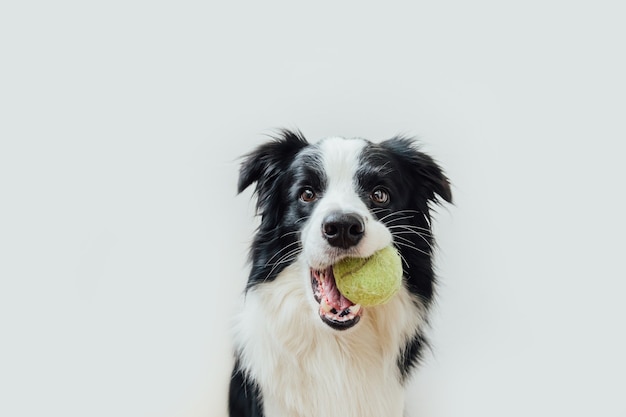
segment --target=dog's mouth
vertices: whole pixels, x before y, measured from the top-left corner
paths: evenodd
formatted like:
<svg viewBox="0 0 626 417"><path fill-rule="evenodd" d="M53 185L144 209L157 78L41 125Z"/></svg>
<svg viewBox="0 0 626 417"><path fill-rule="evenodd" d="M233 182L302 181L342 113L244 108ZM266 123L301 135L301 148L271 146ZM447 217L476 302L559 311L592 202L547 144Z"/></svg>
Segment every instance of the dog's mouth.
<svg viewBox="0 0 626 417"><path fill-rule="evenodd" d="M322 270L311 269L311 281L314 299L319 303L319 314L322 321L335 330L345 330L354 326L359 322L363 310L361 305L354 303L343 296L337 287L333 273L332 265Z"/></svg>

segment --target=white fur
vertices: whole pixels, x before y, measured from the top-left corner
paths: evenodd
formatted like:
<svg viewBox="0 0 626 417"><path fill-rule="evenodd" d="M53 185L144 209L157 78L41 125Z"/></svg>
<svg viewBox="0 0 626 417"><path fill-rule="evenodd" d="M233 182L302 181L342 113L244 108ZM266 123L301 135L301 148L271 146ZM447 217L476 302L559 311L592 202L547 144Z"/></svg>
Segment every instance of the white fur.
<svg viewBox="0 0 626 417"><path fill-rule="evenodd" d="M266 417L310 417L331 416L354 417L401 417L404 409L404 393L397 363L400 348L423 322L423 314L408 291L404 288L386 305L366 308L360 321L354 328L343 331L334 330L321 321L317 311L319 307L312 297L308 264L299 261L285 269L273 282L257 286L248 292L236 327L235 342L240 355L242 368L257 381L261 389Z"/></svg>
<svg viewBox="0 0 626 417"><path fill-rule="evenodd" d="M318 314L319 306L313 298L310 280L310 266L327 266L337 259L321 236L321 219L330 211L339 209L358 213L367 219L365 236L356 248L359 255L366 256L391 243L391 236L386 228L373 218L355 191L354 175L357 164L357 156L365 142L332 138L320 143L324 165L330 183L303 231L303 251L299 258L279 274L274 281L255 286L247 292L235 328L235 346L240 356L241 366L259 385L266 417L402 417L404 407L404 392L397 363L400 350L423 323L424 309L405 287L386 305L364 308L360 322L348 330L338 331L323 323Z"/></svg>
<svg viewBox="0 0 626 417"><path fill-rule="evenodd" d="M334 137L326 139L320 143L322 162L328 181L326 189L322 197L302 232L303 252L305 258L311 267L321 269L326 267L349 255L355 257L368 257L378 250L389 245L392 239L390 232L385 226L375 220L370 212L356 192L355 174L358 167L358 156L365 145L365 141L357 139L348 140ZM330 247L320 232L323 219L332 211L352 212L361 216L366 221L365 234L357 246L348 253L338 254L336 250Z"/></svg>

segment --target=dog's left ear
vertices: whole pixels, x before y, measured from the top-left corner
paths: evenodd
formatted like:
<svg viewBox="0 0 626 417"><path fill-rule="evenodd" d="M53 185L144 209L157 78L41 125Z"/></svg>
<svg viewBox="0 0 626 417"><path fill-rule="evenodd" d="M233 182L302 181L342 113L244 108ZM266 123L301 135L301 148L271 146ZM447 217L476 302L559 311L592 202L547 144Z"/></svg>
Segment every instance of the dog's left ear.
<svg viewBox="0 0 626 417"><path fill-rule="evenodd" d="M452 194L449 180L439 165L428 155L420 151L417 147L413 139L401 137L395 137L381 143L381 146L389 151L396 156L398 162L402 167L403 171L413 173L416 180L423 184L423 190L427 199L437 203L439 202L439 197L448 203L452 203Z"/></svg>

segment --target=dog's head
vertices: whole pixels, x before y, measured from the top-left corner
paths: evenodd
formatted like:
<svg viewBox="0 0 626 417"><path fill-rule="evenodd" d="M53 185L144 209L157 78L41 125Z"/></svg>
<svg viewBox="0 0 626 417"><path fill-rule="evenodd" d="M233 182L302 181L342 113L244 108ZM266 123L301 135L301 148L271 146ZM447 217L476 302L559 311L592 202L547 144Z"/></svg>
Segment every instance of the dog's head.
<svg viewBox="0 0 626 417"><path fill-rule="evenodd" d="M251 249L252 267L247 288L274 280L286 267L296 262L305 264L312 287L312 296L319 304L319 315L326 324L338 330L352 327L359 321L363 310L342 295L335 286L331 265L346 257L366 257L393 243L403 258L404 286L424 303L432 298L434 279L431 262L433 242L430 224L430 204L443 200L451 203L451 193L448 180L433 159L420 151L410 139L398 137L377 144L361 139L328 138L311 145L299 132L284 131L276 139L261 146L247 156L242 164L239 181L239 193L256 182L257 210L262 219Z"/></svg>

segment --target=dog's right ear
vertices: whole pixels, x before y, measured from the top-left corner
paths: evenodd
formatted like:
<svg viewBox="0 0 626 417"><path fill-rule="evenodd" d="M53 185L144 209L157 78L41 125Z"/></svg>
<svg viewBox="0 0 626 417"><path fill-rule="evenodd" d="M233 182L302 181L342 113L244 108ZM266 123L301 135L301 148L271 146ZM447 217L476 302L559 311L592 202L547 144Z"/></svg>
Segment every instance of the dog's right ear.
<svg viewBox="0 0 626 417"><path fill-rule="evenodd" d="M273 188L277 186L277 180L282 172L286 170L297 153L309 144L300 131L282 130L279 135L269 142L260 146L252 152L244 156L244 160L241 165L238 184L238 192L240 193L252 184L256 182L255 192L258 198L257 204L257 208L263 207L268 197L272 194Z"/></svg>

